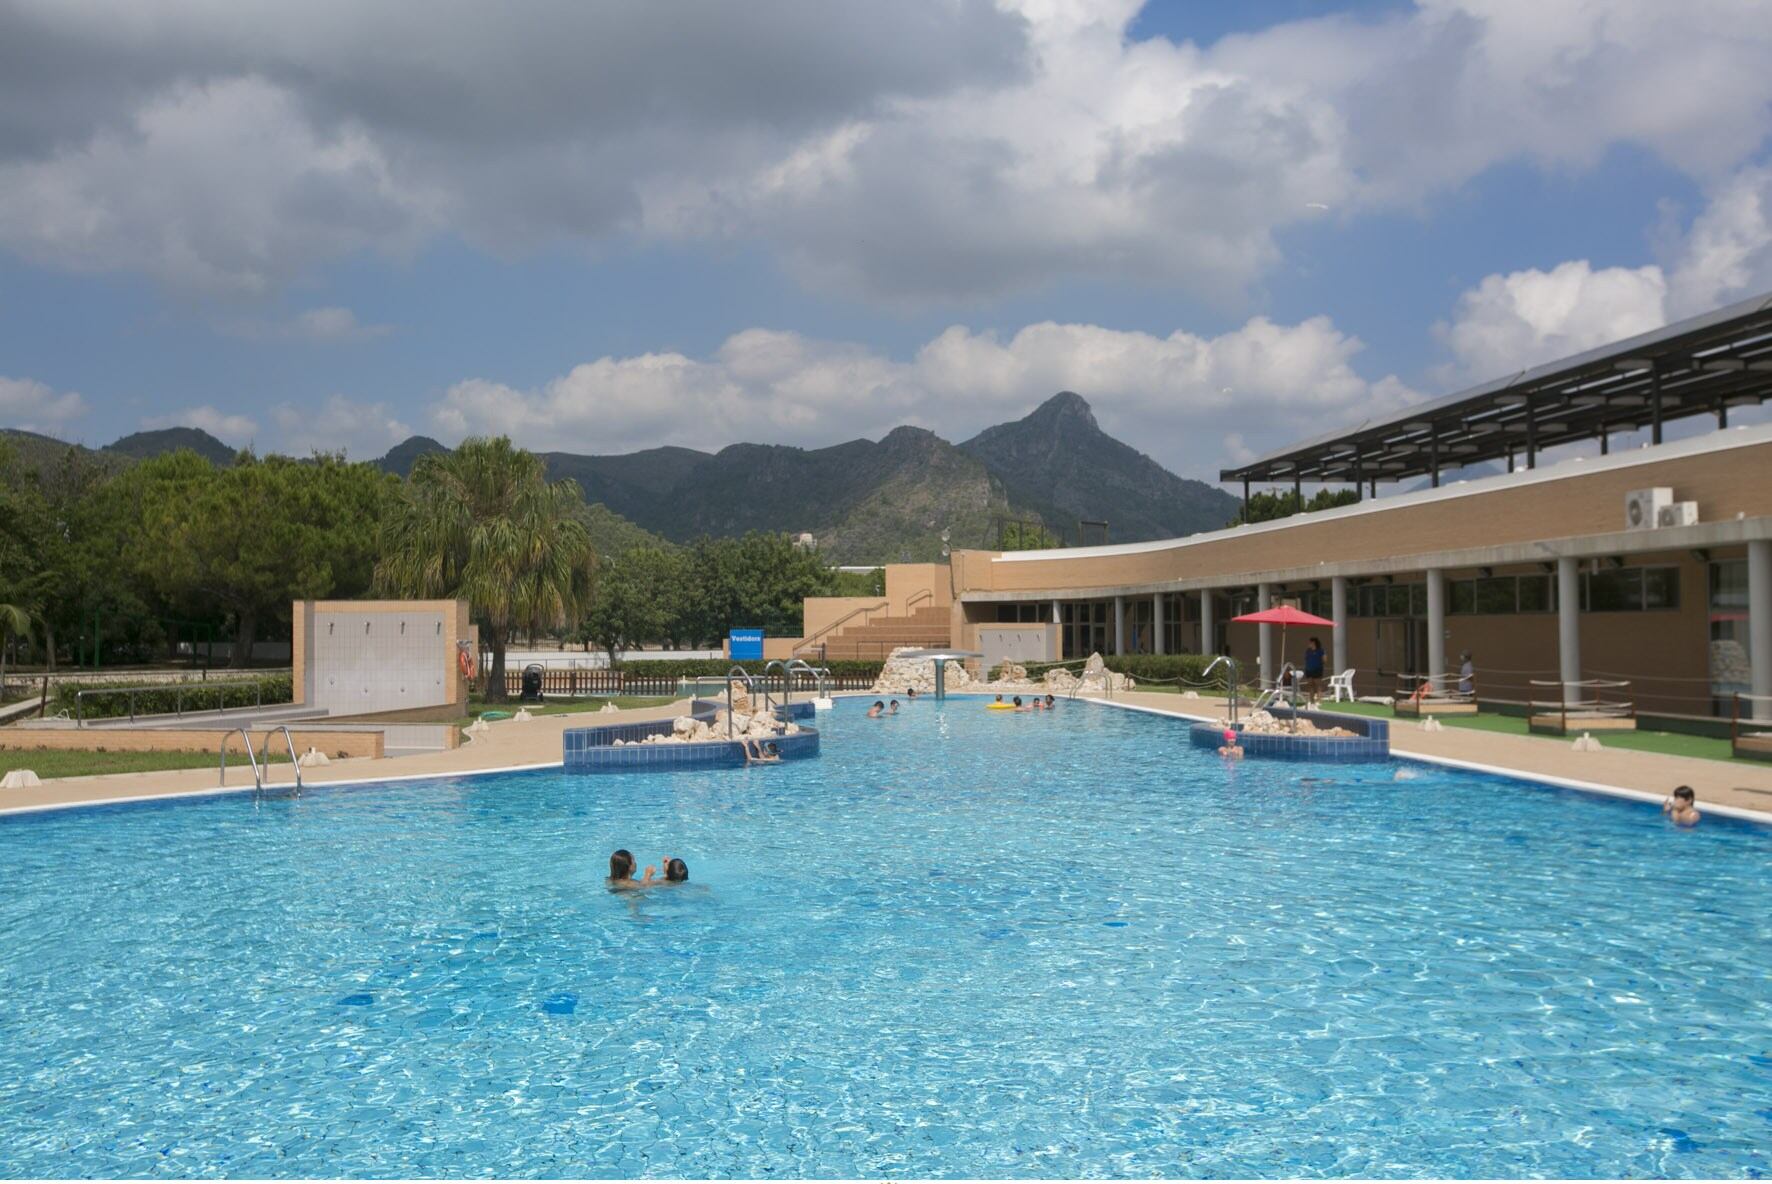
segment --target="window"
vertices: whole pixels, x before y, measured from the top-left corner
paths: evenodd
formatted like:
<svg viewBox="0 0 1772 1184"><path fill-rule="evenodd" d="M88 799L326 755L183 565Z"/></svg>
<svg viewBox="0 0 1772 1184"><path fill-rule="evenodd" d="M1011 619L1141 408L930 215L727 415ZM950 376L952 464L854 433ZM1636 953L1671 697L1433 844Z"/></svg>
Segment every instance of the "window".
<svg viewBox="0 0 1772 1184"><path fill-rule="evenodd" d="M1644 610L1648 611L1679 608L1680 570L1677 566L1643 567Z"/></svg>
<svg viewBox="0 0 1772 1184"><path fill-rule="evenodd" d="M1475 594L1475 612L1481 614L1513 614L1518 611L1517 591L1515 576L1482 578L1476 581Z"/></svg>
<svg viewBox="0 0 1772 1184"><path fill-rule="evenodd" d="M1733 695L1750 691L1747 572L1745 559L1717 561L1709 565L1709 604L1710 674L1713 709L1719 714L1728 715L1733 709Z"/></svg>
<svg viewBox="0 0 1772 1184"><path fill-rule="evenodd" d="M1476 581L1472 580L1448 581L1448 614L1468 614L1475 611L1476 591Z"/></svg>
<svg viewBox="0 0 1772 1184"><path fill-rule="evenodd" d="M1551 577L1547 575L1523 575L1518 578L1518 611L1522 613L1544 613L1554 611L1553 584Z"/></svg>

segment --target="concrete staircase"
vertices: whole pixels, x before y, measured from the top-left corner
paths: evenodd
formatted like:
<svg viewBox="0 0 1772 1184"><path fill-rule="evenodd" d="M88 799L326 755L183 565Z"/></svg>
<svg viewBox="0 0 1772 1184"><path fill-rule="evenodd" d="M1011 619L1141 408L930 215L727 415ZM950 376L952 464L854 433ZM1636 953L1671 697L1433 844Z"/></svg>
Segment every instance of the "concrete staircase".
<svg viewBox="0 0 1772 1184"><path fill-rule="evenodd" d="M823 640L823 660L884 660L894 648L906 646L925 647L945 647L951 645L950 632L951 616L949 608L924 606L913 610L908 616L882 616L840 628ZM814 646L800 655L810 661L817 661L820 657L818 646Z"/></svg>

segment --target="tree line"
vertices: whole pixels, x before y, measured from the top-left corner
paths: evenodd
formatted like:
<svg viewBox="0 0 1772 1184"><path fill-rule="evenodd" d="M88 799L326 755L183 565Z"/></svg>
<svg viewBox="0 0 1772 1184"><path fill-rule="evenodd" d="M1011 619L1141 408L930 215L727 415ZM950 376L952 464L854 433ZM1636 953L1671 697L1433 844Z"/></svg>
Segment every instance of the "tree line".
<svg viewBox="0 0 1772 1184"><path fill-rule="evenodd" d="M0 441L0 674L9 654L54 668L104 644L109 662L163 655L173 635L206 627L233 641L231 663L244 666L260 637L287 636L292 600L375 596L466 599L491 657L489 695L502 694L506 649L518 636L568 638L613 652L657 641L688 647L715 647L733 626L760 626L773 635L798 635L803 597L855 591L856 577L831 572L815 555L774 534L701 540L684 547L650 544L599 556L587 523L595 522L575 482L547 480L541 459L501 438L471 439L452 452L423 456L405 479L326 453L302 460L244 452L221 468L187 450L123 466L71 449L52 462L31 465Z"/></svg>

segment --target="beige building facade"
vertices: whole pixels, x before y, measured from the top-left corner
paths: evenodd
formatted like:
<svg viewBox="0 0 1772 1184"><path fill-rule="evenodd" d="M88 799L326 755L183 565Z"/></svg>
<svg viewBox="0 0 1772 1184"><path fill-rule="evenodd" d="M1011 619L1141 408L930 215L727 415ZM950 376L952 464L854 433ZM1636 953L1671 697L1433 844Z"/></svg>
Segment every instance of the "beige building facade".
<svg viewBox="0 0 1772 1184"><path fill-rule="evenodd" d="M1710 717L1730 714L1736 692L1772 695L1772 426L1717 430L1695 438L1367 501L1337 509L1177 539L1115 546L1018 553L958 552L952 558L951 643L977 649L981 627L1036 622L1057 628L1065 658L1102 653L1225 653L1271 682L1287 661L1299 664L1310 630L1280 630L1229 622L1243 612L1285 601L1337 623L1319 632L1333 670L1353 669L1360 694L1394 694L1413 685L1413 675L1454 676L1469 650L1480 698L1518 702L1574 696L1569 684L1596 679L1618 680L1641 713ZM1631 526L1626 507L1633 493L1659 489L1696 506L1695 522Z"/></svg>

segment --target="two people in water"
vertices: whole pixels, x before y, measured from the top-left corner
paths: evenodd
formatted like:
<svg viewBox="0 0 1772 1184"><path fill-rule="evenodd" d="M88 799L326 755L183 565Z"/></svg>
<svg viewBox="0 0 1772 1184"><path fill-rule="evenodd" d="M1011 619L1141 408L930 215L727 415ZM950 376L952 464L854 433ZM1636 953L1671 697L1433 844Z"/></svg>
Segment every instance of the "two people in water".
<svg viewBox="0 0 1772 1184"><path fill-rule="evenodd" d="M681 858L667 857L662 861L663 873L660 879L658 866L646 865L642 879L635 879L636 860L627 849L619 849L610 856L608 883L611 890L623 891L679 884L688 881L688 868Z"/></svg>
<svg viewBox="0 0 1772 1184"><path fill-rule="evenodd" d="M888 706L886 702L877 700L868 710L867 718L879 718L890 715L896 715L900 709L899 701L894 697Z"/></svg>

